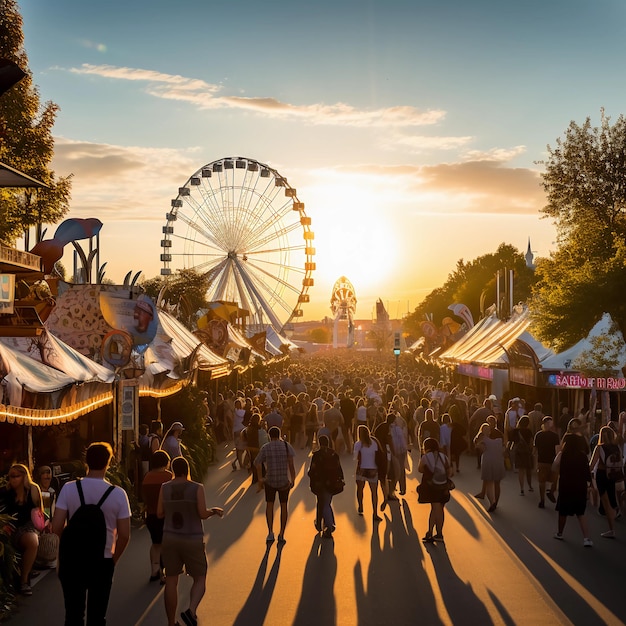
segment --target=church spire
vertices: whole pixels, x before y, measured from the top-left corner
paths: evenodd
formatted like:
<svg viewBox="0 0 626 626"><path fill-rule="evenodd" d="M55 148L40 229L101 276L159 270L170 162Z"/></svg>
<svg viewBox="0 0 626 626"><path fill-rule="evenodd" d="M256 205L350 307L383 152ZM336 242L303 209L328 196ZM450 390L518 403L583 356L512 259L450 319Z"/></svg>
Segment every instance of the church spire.
<svg viewBox="0 0 626 626"><path fill-rule="evenodd" d="M530 236L528 239L528 245L527 250L525 256L526 262L526 266L532 269L536 268L533 262L535 258L531 249L531 245Z"/></svg>

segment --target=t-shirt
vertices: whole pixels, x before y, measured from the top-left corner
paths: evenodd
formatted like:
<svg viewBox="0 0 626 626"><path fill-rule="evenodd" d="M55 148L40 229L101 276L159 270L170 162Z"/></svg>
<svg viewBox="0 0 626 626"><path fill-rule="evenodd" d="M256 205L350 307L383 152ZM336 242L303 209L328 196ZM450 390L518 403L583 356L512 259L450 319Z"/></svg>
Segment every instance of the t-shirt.
<svg viewBox="0 0 626 626"><path fill-rule="evenodd" d="M423 456L424 462L433 475L432 481L437 484L442 484L446 483L448 478L447 471L447 458L443 452L428 452Z"/></svg>
<svg viewBox="0 0 626 626"><path fill-rule="evenodd" d="M165 482L172 480L173 474L168 470L152 470L147 473L144 478L142 484L142 492L143 498L146 508L146 512L148 515L152 515L156 514L158 501L161 485Z"/></svg>
<svg viewBox="0 0 626 626"><path fill-rule="evenodd" d="M358 441L354 444L353 455L354 460L357 460L360 452L360 469L377 469L375 454L378 449L376 442L372 441L371 445L369 446L364 445L361 441Z"/></svg>
<svg viewBox="0 0 626 626"><path fill-rule="evenodd" d="M537 450L537 463L547 463L551 464L554 460L556 455L555 448L560 444L560 440L556 432L552 431L537 431L534 440L534 445Z"/></svg>
<svg viewBox="0 0 626 626"><path fill-rule="evenodd" d="M170 459L173 459L182 455L182 453L180 445L180 441L173 435L168 435L164 440L160 448L170 456Z"/></svg>
<svg viewBox="0 0 626 626"><path fill-rule="evenodd" d="M101 507L104 514L107 530L107 537L104 558L112 558L112 553L116 537L117 520L130 518L131 514L127 493L121 488L116 486L103 503ZM81 505L75 480L64 485L60 492L57 502L56 508L67 512L69 519ZM96 504L104 494L111 484L107 481L99 478L92 478L88 476L81 480L82 488L86 504Z"/></svg>
<svg viewBox="0 0 626 626"><path fill-rule="evenodd" d="M267 472L265 481L267 485L275 489L285 488L290 483L289 468L289 458L295 457L295 452L292 446L288 443L281 439L274 439L262 446L255 460L255 464L266 463Z"/></svg>

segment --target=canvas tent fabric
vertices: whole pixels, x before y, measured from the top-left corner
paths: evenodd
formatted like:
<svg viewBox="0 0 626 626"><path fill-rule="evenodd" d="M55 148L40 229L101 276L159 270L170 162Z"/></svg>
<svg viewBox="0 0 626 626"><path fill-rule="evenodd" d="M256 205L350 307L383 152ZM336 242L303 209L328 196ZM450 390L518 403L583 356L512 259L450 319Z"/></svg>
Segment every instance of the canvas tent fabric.
<svg viewBox="0 0 626 626"><path fill-rule="evenodd" d="M528 312L526 311L508 321L502 321L494 314L488 316L481 320L465 335L449 348L437 357L443 361L462 363L460 362L505 367L508 361L506 351L520 336L526 330L530 323Z"/></svg>
<svg viewBox="0 0 626 626"><path fill-rule="evenodd" d="M200 342L196 336L170 314L160 308L157 312L159 322L156 336L149 346L144 355L144 363L150 376L167 371L170 378L179 378L184 375L181 369L183 362L195 354L195 364L200 370L211 371L214 377L219 377L227 374L229 366L228 361L212 352L209 348Z"/></svg>
<svg viewBox="0 0 626 626"><path fill-rule="evenodd" d="M22 406L22 388L34 393L51 393L65 388L72 385L76 382L72 377L42 363L11 348L4 343L0 343L0 357L2 361L0 371L3 375L2 384L6 387L9 403L13 406Z"/></svg>
<svg viewBox="0 0 626 626"><path fill-rule="evenodd" d="M98 382L111 383L115 377L114 372L83 355L57 338L46 328L39 337L0 337L0 342L21 353L42 362L42 354L45 364L49 365L71 377L75 382Z"/></svg>
<svg viewBox="0 0 626 626"><path fill-rule="evenodd" d="M616 332L612 330L613 322L610 314L606 313L594 326L586 337L568 349L558 354L552 354L540 360L543 371L563 371L572 370L577 359L585 352L592 350L593 346L593 339L596 337L609 336ZM620 331L617 331L616 337L617 341L621 343L622 347L618 355L617 370L620 370L621 377L621 369L626 366L626 345L623 337Z"/></svg>
<svg viewBox="0 0 626 626"><path fill-rule="evenodd" d="M0 161L0 188L46 188L49 186L44 183Z"/></svg>

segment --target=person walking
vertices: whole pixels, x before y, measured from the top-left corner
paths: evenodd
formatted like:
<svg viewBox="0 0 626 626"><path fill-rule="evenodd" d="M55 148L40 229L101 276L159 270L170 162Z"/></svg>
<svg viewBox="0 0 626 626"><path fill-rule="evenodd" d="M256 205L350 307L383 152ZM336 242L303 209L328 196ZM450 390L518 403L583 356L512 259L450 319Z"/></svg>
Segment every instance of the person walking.
<svg viewBox="0 0 626 626"><path fill-rule="evenodd" d="M485 422L481 427L474 443L477 450L481 452L482 456L481 463L481 471L482 487L481 492L475 496L481 498L486 495L489 502L488 512L493 512L496 510L500 494L499 484L505 475L504 456L504 447L502 437L492 436L492 426L489 422ZM495 417L494 419L494 431L495 429Z"/></svg>
<svg viewBox="0 0 626 626"><path fill-rule="evenodd" d="M145 476L142 482L142 494L146 515L145 522L151 538L151 544L149 552L151 568L150 582L158 580L164 585L165 579L161 558L164 520L157 515L158 501L162 483L172 480L174 474L169 470L170 456L164 450L158 450L153 456L153 467Z"/></svg>
<svg viewBox="0 0 626 626"><path fill-rule="evenodd" d="M358 508L358 514L363 516L363 494L365 483L370 485L373 519L374 522L379 522L383 520L378 514L378 493L379 471L376 459L377 453L386 458L386 454L383 448L379 448L377 441L372 438L368 426L360 425L357 432L359 440L355 443L353 451L353 458L357 461L356 476L356 492ZM386 468L381 473L383 479L386 475Z"/></svg>
<svg viewBox="0 0 626 626"><path fill-rule="evenodd" d="M533 439L533 435L529 426L529 419L527 415L523 415L519 419L515 428L511 433L512 447L515 467L518 473L518 478L520 489L520 495L524 496L524 485L526 480L529 492L533 492L532 479L533 457L532 453Z"/></svg>
<svg viewBox="0 0 626 626"><path fill-rule="evenodd" d="M280 529L278 537L278 545L284 545L286 541L284 536L288 517L288 499L290 490L294 485L296 476L294 462L295 452L292 446L281 438L281 430L276 426L270 428L268 434L271 440L261 447L255 460L255 464L259 485L264 487L266 500L266 518L268 530L267 542L271 544L274 540L273 524L275 499L278 492L281 511L280 518ZM262 475L263 463L266 468L266 476Z"/></svg>
<svg viewBox="0 0 626 626"><path fill-rule="evenodd" d="M558 529L554 536L557 540L563 540L563 533L568 516L576 516L583 536L583 547L593 547L593 542L589 536L589 531L585 515L588 489L591 484L592 480L586 454L581 451L578 441L579 436L569 432L563 439L561 451L556 456L553 468L558 469L559 479L559 492L556 505L558 513Z"/></svg>
<svg viewBox="0 0 626 626"><path fill-rule="evenodd" d="M106 616L115 567L128 545L130 538L130 519L131 515L127 493L120 487L111 485L105 477L113 455L112 447L107 442L96 442L89 445L86 451L87 474L85 478L65 484L59 494L52 522L52 531L61 538L59 554L59 578L63 592L65 607L65 626L83 626L86 608L88 626L103 626L106 622ZM86 515L89 511L86 507L95 504L99 507L106 527L106 541L102 555L86 564L82 561L81 556L68 548L79 538L84 539ZM77 548L85 555L89 553L89 546L82 542ZM94 544L100 539L95 535L96 528L87 528L86 532L92 532Z"/></svg>
<svg viewBox="0 0 626 626"><path fill-rule="evenodd" d="M183 570L194 579L189 594L189 607L181 613L181 618L187 626L197 626L197 608L206 591L206 580L207 564L202 521L215 515L223 517L223 509L219 507L207 508L204 488L202 484L190 480L188 461L183 456L172 459L171 466L174 478L161 486L157 508L158 517L164 519L162 548L161 553L165 571L165 585L164 600L168 626L175 626L178 597L178 579Z"/></svg>
<svg viewBox="0 0 626 626"><path fill-rule="evenodd" d="M448 486L448 480L453 471L447 457L439 449L439 444L436 439L428 437L423 443L423 452L418 465L418 470L422 475L422 480L419 489L419 503L430 503L431 507L428 529L422 541L428 543L437 541L444 542L443 529L445 518L444 506L450 499L450 492Z"/></svg>
<svg viewBox="0 0 626 626"><path fill-rule="evenodd" d="M544 416L541 421L541 430L537 432L534 438L534 448L537 460L537 472L540 500L538 506L540 508L545 508L545 496L552 502L556 502L555 494L557 487L557 474L553 472L552 467L560 445L560 441L553 420L551 416ZM546 484L550 482L550 487L546 492Z"/></svg>
<svg viewBox="0 0 626 626"><path fill-rule="evenodd" d="M598 444L594 449L589 465L593 474L595 469L595 480L601 504L609 527L608 531L601 533L602 538L615 538L614 522L618 505L616 497L616 482L624 481L624 463L620 448L615 442L615 433L611 427L605 426L600 429Z"/></svg>
<svg viewBox="0 0 626 626"><path fill-rule="evenodd" d="M343 481L344 477L339 455L329 447L329 438L326 434L319 437L319 449L313 453L308 474L310 481L310 489L317 497L316 516L314 525L317 531L322 533L323 537L330 538L335 530L335 520L332 505L332 497L343 490Z"/></svg>
<svg viewBox="0 0 626 626"><path fill-rule="evenodd" d="M182 455L181 441L180 438L184 429L183 423L176 421L171 424L171 425L165 434L160 449L164 450L169 456L171 460Z"/></svg>

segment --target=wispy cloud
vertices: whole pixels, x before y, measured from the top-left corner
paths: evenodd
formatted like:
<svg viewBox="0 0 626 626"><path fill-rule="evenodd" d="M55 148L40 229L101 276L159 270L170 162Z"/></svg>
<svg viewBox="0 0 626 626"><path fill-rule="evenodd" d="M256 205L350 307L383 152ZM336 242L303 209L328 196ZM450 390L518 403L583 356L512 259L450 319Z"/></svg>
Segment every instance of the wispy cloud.
<svg viewBox="0 0 626 626"><path fill-rule="evenodd" d="M436 124L444 119L446 112L436 109L422 111L412 106L399 106L374 109L361 109L345 103L326 104L322 103L299 105L281 101L271 97L248 97L229 95L219 95L223 90L222 86L195 79L143 69L102 65L83 64L79 67L70 69L71 73L94 75L118 80L139 81L148 83L146 90L150 95L160 98L186 102L201 109L221 109L225 108L245 110L273 118L301 119L311 124L328 125L346 125L360 127L410 127Z"/></svg>
<svg viewBox="0 0 626 626"><path fill-rule="evenodd" d="M408 148L411 153L420 153L429 152L435 150L457 150L471 142L474 138L471 136L434 136L410 135L396 135L388 139L386 147L393 148L401 147Z"/></svg>
<svg viewBox="0 0 626 626"><path fill-rule="evenodd" d="M424 166L406 164L398 165L365 164L333 168L335 178L343 176L345 181L351 181L355 188L368 187L371 197L380 195L381 210L394 210L426 213L433 211L440 213L470 214L477 213L504 213L520 215L537 215L541 207L545 205L545 195L540 183L539 172L531 169L507 167L506 163L487 159L464 162L442 163ZM320 170L316 172L317 178L328 177L328 171Z"/></svg>
<svg viewBox="0 0 626 626"><path fill-rule="evenodd" d="M177 191L199 167L196 148L185 150L123 146L77 141L56 137L53 169L62 177L72 173L72 215L79 217L99 217L116 221L135 220L155 220L164 222L170 199L176 197Z"/></svg>

